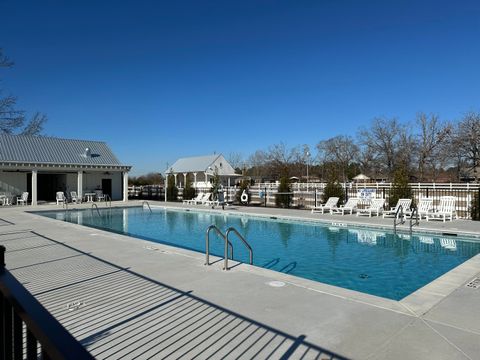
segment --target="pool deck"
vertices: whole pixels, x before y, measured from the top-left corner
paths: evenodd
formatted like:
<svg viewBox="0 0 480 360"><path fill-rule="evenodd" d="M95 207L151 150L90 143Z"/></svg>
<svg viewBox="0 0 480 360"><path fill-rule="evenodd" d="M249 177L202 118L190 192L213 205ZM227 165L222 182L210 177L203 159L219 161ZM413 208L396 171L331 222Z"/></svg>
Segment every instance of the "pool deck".
<svg viewBox="0 0 480 360"><path fill-rule="evenodd" d="M214 265L205 266L203 254L46 218L27 212L62 208L54 205L45 205L37 207L0 207L0 243L7 247L6 266L42 304L97 358L186 358L333 359L338 358L363 359L480 359L480 290L464 286L471 280L480 276L480 254L474 257L401 301L395 301L328 285L244 264L233 264L231 271L223 271L219 259L213 258ZM251 207L227 207L223 210L190 205L194 209L323 222L342 226L346 225L392 227L392 219L312 214L308 211ZM415 231L464 234L474 237L480 237L480 222L456 220L447 223L422 221ZM182 204L150 201L151 205L185 208ZM408 224L398 227L408 235ZM276 287L272 281L283 282L284 286ZM142 204L130 200L129 206ZM125 206L120 201L113 206ZM91 207L87 204L74 207Z"/></svg>

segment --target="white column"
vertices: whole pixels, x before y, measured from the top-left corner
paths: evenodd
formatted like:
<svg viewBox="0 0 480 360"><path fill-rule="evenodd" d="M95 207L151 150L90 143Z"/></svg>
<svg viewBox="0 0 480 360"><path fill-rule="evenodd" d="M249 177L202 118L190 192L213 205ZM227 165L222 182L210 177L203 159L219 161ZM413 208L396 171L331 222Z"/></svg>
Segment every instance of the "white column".
<svg viewBox="0 0 480 360"><path fill-rule="evenodd" d="M205 172L205 186L207 186L208 178L208 174L209 173Z"/></svg>
<svg viewBox="0 0 480 360"><path fill-rule="evenodd" d="M126 202L128 201L128 172L124 171L126 172L123 172L123 201Z"/></svg>
<svg viewBox="0 0 480 360"><path fill-rule="evenodd" d="M196 182L197 184L197 173L195 173L197 172L193 173L194 177L194 186L196 189L197 185Z"/></svg>
<svg viewBox="0 0 480 360"><path fill-rule="evenodd" d="M177 185L177 175L175 172L174 177L174 183L176 187Z"/></svg>
<svg viewBox="0 0 480 360"><path fill-rule="evenodd" d="M83 171L78 171L77 176L77 196L81 199L83 199Z"/></svg>
<svg viewBox="0 0 480 360"><path fill-rule="evenodd" d="M31 181L32 189L32 205L35 206L37 205L37 170L32 170L32 183Z"/></svg>
<svg viewBox="0 0 480 360"><path fill-rule="evenodd" d="M183 173L184 179L184 188L186 185L187 181L187 177L188 173Z"/></svg>

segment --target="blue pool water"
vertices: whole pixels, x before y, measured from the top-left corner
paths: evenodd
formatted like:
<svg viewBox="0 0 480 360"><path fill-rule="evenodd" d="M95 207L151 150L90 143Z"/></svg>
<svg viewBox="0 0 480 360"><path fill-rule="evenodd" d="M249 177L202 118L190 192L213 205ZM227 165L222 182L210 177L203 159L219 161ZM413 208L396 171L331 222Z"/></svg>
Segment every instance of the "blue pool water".
<svg viewBox="0 0 480 360"><path fill-rule="evenodd" d="M213 223L223 230L233 225L248 241L254 250L254 265L337 286L396 300L401 299L480 252L480 243L464 239L421 235L398 235L382 230L336 227L315 223L288 222L277 220L177 210L154 209L152 213L139 207L101 209L101 218L91 210L77 210L38 213L53 218L125 234L152 241L205 252L205 229ZM232 237L234 245L234 259L248 262L248 253L239 241ZM223 252L223 242L211 233L211 253L222 256Z"/></svg>

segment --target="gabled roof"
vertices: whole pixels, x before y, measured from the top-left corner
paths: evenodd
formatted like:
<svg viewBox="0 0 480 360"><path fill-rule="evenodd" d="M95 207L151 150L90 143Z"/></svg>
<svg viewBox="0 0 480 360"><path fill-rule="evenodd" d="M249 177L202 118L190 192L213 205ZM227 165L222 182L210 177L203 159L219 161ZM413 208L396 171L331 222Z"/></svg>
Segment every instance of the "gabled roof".
<svg viewBox="0 0 480 360"><path fill-rule="evenodd" d="M202 156L181 158L176 161L172 166L167 169L167 173L174 172L172 173L195 172L203 172L207 171L208 167L214 163L217 158L221 156L220 154L210 155Z"/></svg>
<svg viewBox="0 0 480 360"><path fill-rule="evenodd" d="M105 142L85 140L77 140L38 136L0 134L0 162L19 163L70 165L114 166L123 166L110 149ZM86 148L90 149L91 156L86 156Z"/></svg>
<svg viewBox="0 0 480 360"><path fill-rule="evenodd" d="M219 175L228 176L236 176L235 171L233 168L223 156L222 154L213 154L215 155L210 155L193 157L181 158L176 161L172 166L166 169L166 173L186 173L203 172L207 172L211 173L213 168L217 167L218 173Z"/></svg>

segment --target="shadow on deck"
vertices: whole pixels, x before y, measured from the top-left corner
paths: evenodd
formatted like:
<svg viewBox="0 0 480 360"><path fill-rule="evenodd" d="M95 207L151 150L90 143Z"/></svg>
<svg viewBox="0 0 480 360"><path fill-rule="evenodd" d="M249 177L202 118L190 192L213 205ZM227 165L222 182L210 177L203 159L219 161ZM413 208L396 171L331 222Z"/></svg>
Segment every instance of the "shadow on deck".
<svg viewBox="0 0 480 360"><path fill-rule="evenodd" d="M24 285L95 357L107 359L132 358L183 358L194 359L217 358L304 359L346 359L341 356L306 341L306 335L294 336L278 330L196 296L189 291L185 292L99 258L34 232L0 234L0 243L7 247L9 269Z"/></svg>

